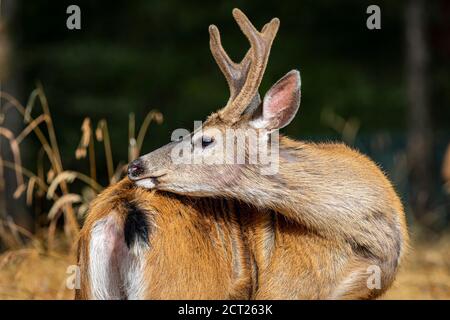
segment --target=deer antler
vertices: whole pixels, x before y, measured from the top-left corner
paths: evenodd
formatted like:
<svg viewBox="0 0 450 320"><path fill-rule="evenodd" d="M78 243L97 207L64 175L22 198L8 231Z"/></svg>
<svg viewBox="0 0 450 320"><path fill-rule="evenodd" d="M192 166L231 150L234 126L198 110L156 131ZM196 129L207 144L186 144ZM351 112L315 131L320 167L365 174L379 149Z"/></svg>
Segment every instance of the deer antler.
<svg viewBox="0 0 450 320"><path fill-rule="evenodd" d="M251 105L260 101L258 90L260 84L266 67L272 43L275 37L279 27L279 19L275 18L265 25L261 32L256 29L242 11L238 9L233 9L233 15L241 30L249 40L251 47L248 51L243 60L238 64L231 60L221 45L220 34L218 28L214 25L209 26L210 38L210 49L215 60L225 77L227 81L230 91L230 98L225 107L219 112L222 118L233 123L237 122L246 108Z"/></svg>

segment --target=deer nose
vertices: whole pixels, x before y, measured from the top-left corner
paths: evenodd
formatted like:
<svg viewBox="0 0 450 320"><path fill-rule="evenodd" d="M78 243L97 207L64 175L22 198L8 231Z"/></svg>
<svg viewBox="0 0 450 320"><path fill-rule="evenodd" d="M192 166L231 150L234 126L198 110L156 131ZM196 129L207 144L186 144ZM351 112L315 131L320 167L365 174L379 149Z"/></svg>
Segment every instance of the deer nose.
<svg viewBox="0 0 450 320"><path fill-rule="evenodd" d="M138 158L130 163L128 167L128 176L130 179L137 178L144 173L144 164L142 160Z"/></svg>

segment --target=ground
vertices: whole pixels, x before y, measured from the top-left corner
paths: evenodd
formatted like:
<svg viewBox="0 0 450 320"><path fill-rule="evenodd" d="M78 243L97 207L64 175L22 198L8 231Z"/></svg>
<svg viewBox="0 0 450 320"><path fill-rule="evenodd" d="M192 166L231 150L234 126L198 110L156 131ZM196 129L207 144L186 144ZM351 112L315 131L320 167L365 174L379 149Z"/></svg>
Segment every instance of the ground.
<svg viewBox="0 0 450 320"><path fill-rule="evenodd" d="M450 299L450 236L447 235L438 240L421 242L413 241L407 258L399 273L395 282L391 289L384 295L383 299Z"/></svg>

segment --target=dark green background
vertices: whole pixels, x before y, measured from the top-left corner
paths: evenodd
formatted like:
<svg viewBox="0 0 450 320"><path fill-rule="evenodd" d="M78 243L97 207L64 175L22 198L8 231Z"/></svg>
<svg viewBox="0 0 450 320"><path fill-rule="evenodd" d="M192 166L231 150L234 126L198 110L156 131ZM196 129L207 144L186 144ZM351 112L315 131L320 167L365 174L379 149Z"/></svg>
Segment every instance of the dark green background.
<svg viewBox="0 0 450 320"><path fill-rule="evenodd" d="M180 127L192 129L194 120L201 120L226 102L228 95L226 83L209 52L208 24L215 23L221 31L224 47L236 61L242 58L249 45L232 18L232 7L240 7L258 28L275 16L280 18L281 26L273 47L261 90L262 94L279 78L293 68L300 69L302 78L302 101L299 114L284 132L297 139L332 140L341 138L329 126L321 121L321 110L328 108L345 118L355 117L362 125L355 144L384 166L406 198L407 181L399 179L395 170L395 157L403 152L405 144L407 105L405 74L404 1L332 1L328 0L256 1L218 1L198 2L176 1L57 1L33 0L18 2L12 33L16 50L14 58L15 70L22 78L22 102L34 88L37 80L42 83L50 103L66 168L86 169L85 161L76 161L73 156L80 137L80 126L85 116L91 117L95 124L102 118L108 119L115 161L127 159L127 139L128 113L134 112L139 123L149 109L156 108L164 113L164 125L151 127L142 152L148 152L169 141L172 130ZM429 173L438 177L443 151L450 138L450 51L448 47L448 11L442 11L442 1L427 1L427 37L430 53L429 65L430 103L435 143L434 163ZM82 29L71 31L66 28L66 9L69 4L78 4L81 9ZM382 30L366 29L366 8L370 3L381 6ZM389 145L376 149L376 140L388 136ZM436 179L436 204L442 196L441 180ZM35 150L31 144L27 159L33 159ZM97 147L99 162L103 161L102 149ZM106 182L104 170L100 181Z"/></svg>

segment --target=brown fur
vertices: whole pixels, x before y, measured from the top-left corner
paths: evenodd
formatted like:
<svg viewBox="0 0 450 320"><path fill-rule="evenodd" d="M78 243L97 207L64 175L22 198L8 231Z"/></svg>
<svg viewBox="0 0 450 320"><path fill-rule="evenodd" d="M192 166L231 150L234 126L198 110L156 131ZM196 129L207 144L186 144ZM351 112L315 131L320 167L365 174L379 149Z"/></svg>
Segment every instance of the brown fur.
<svg viewBox="0 0 450 320"><path fill-rule="evenodd" d="M282 136L279 146L279 172L272 175L262 175L260 164L225 164L223 153L214 153L220 146L219 142L228 129L239 129L238 136L245 139L249 128L265 134L258 142L268 143L268 132L287 126L297 112L300 102L300 73L295 70L288 73L267 92L261 104L258 89L267 61L271 43L278 27L278 20L274 19L258 33L241 11L234 9L233 14L242 30L249 38L252 47L241 64L236 65L224 54L216 27L210 28L212 51L230 86L231 97L226 107L208 118L201 130L139 158L130 165L129 176L137 185L184 196L204 197L193 200L186 198L139 191L121 192L119 198L104 193L93 207L90 220L111 211L110 203L118 202L118 208L125 194L157 209L156 217L173 215L173 211L187 213L163 233L155 232L156 239L167 237L152 252L156 255L165 251L164 258L155 258L161 269L168 268L170 273L159 274L151 288L158 287L148 297L171 297L174 291L178 297L244 297L244 290L251 290L250 298L373 298L388 288L394 279L408 242L408 236L403 207L391 183L379 168L369 158L342 144L325 143L319 144L296 141ZM193 145L200 145L204 161L199 164L174 162L172 151L181 146L191 150ZM240 267L239 287L229 286L233 273L229 266L234 265L229 250L234 242L235 250L245 263ZM374 265L381 270L381 289L371 291L367 285L368 269ZM224 234L234 240L226 241L222 251L212 247L210 237L221 223ZM207 198L226 198L227 206L240 201L239 206L217 211L219 200L211 200ZM187 284L166 292L161 287L174 282ZM190 271L180 276L179 271L172 271L180 261ZM178 243L186 232L193 234L194 248L189 236L185 240L186 244ZM190 277L198 277L199 272L206 272L206 276L190 283ZM218 213L230 215L230 218L216 218ZM167 222L162 218L155 223L165 226ZM197 265L203 258L209 266ZM251 145L245 142L246 157ZM197 249L203 254L199 257L194 255ZM231 158L231 153L224 152L226 159ZM90 233L89 219L85 232ZM202 232L193 226L204 226ZM149 255L149 266L155 266ZM177 225L182 225L187 229L179 230ZM182 258L170 259L182 253ZM178 244L174 247L170 247L172 241ZM238 207L242 214L235 213ZM231 72L236 68L242 71Z"/></svg>
<svg viewBox="0 0 450 320"><path fill-rule="evenodd" d="M271 211L260 210L231 201L184 197L136 188L127 178L106 190L93 202L80 236L78 260L81 268L81 289L76 292L76 299L91 299L89 272L89 247L90 233L95 222L116 211L121 216L119 228L123 228L123 222L128 211L125 204L130 202L148 212L148 220L155 226L150 236L150 248L146 253L145 279L148 279L148 289L145 297L151 299L334 299L353 298L364 299L377 297L389 287L392 276L383 277L381 290L368 290L367 285L367 267L373 263L373 257L362 250L357 250L345 241L335 241L318 234Z"/></svg>

